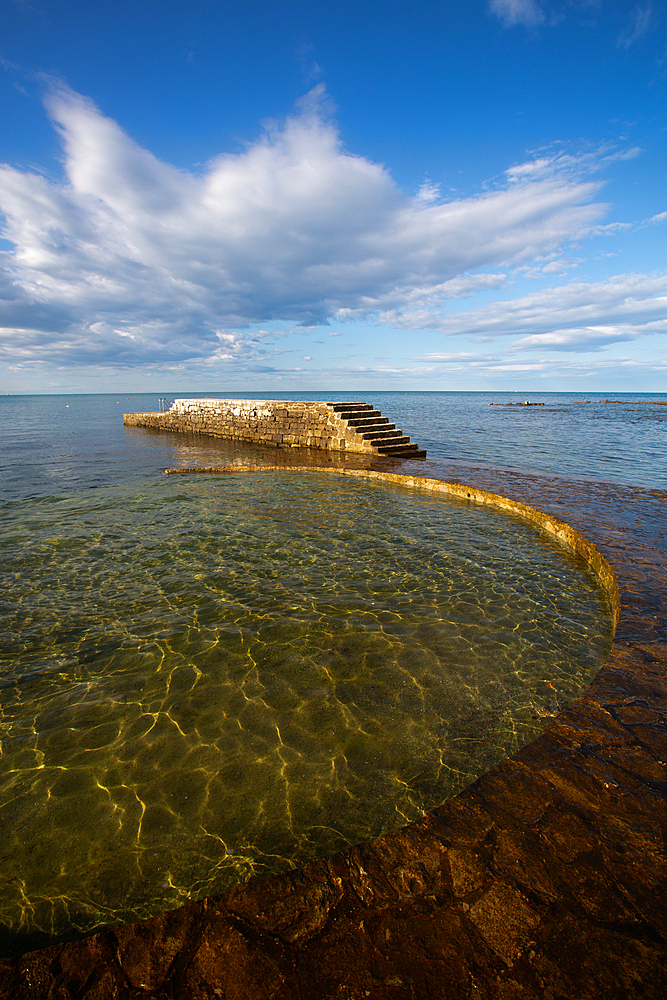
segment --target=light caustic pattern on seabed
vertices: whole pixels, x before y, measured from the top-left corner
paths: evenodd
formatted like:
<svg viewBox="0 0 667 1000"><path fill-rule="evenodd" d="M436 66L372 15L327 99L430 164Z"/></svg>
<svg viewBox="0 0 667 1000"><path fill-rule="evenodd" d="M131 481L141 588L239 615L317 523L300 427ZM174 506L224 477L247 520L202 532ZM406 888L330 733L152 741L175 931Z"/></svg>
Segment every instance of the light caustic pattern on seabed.
<svg viewBox="0 0 667 1000"><path fill-rule="evenodd" d="M319 475L246 474L99 489L7 505L1 519L1 549L6 611L0 680L0 817L3 837L0 920L10 928L59 933L143 917L267 872L281 871L397 828L445 800L543 730L559 706L573 699L605 660L611 641L611 618L604 596L582 566L526 521L447 497Z"/></svg>

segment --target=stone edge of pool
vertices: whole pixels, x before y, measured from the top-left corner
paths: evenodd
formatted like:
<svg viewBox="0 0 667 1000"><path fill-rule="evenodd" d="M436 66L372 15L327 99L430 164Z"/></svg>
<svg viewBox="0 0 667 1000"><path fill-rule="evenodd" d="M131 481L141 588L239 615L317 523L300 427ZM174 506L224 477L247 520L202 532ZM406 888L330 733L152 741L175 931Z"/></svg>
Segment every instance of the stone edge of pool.
<svg viewBox="0 0 667 1000"><path fill-rule="evenodd" d="M667 647L639 643L614 641L609 658L580 698L561 712L542 735L422 819L388 835L284 875L266 877L146 920L95 933L91 937L0 961L0 998L9 1000L139 998L271 998L275 1000L412 1000L427 997L497 1000L661 1000L667 993L667 913L663 903L667 880L667 765L660 755L667 744ZM531 507L487 491L431 480L442 493L497 506L532 520L587 560L607 591L617 619L619 609L616 577L605 557L574 528ZM384 474L377 478L429 489L421 477ZM237 467L169 471L222 472L255 471ZM375 478L374 473L348 469L344 473ZM634 736L642 725L654 742ZM338 471L306 467L298 472Z"/></svg>

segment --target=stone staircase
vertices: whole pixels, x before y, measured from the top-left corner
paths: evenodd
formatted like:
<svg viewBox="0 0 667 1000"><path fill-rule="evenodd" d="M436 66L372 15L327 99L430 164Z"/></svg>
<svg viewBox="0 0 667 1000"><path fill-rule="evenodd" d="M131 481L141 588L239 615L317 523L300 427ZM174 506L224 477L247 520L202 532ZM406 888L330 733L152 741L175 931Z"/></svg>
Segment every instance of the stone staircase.
<svg viewBox="0 0 667 1000"><path fill-rule="evenodd" d="M378 454L390 457L398 457L410 459L422 459L426 457L426 451L422 449L392 423L370 404L359 402L342 402L331 404L333 411L347 422L348 427L353 428L362 438Z"/></svg>

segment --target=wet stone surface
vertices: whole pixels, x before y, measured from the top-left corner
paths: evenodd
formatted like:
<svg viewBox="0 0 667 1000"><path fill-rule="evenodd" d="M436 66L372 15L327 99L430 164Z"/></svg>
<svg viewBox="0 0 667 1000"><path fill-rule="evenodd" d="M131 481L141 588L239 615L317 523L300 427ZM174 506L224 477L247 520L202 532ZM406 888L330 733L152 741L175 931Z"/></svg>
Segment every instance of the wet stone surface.
<svg viewBox="0 0 667 1000"><path fill-rule="evenodd" d="M0 998L92 997L297 998L304 1000L369 997L378 1000L428 997L527 1000L534 998L662 998L667 992L667 852L667 603L665 596L667 518L664 493L619 486L451 467L427 462L420 465L420 474L469 484L520 500L569 521L599 547L618 575L622 600L621 617L610 659L579 699L559 714L541 736L424 818L375 841L295 871L258 880L148 920L0 962ZM410 469L386 462L376 466L402 473Z"/></svg>

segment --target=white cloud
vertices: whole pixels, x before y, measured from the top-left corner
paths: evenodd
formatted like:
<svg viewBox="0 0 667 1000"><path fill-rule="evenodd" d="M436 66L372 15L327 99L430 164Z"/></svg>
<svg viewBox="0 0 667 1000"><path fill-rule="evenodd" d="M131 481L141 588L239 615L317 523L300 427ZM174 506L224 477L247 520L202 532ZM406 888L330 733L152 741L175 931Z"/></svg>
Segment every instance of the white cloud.
<svg viewBox="0 0 667 1000"><path fill-rule="evenodd" d="M309 43L301 45L296 51L295 55L303 78L306 84L310 86L322 77L323 73L323 68L313 59L314 46Z"/></svg>
<svg viewBox="0 0 667 1000"><path fill-rule="evenodd" d="M532 26L544 22L544 14L535 0L489 0L490 10L507 26L518 24Z"/></svg>
<svg viewBox="0 0 667 1000"><path fill-rule="evenodd" d="M87 99L58 84L49 93L46 106L63 143L65 177L60 182L6 165L0 168L0 206L6 218L3 234L16 248L2 255L7 268L0 278L0 352L7 357L69 363L132 364L234 355L259 358L266 349L242 330L274 321L307 327L337 320L392 314L402 323L406 311L437 309L445 300L503 286L507 275L489 271L553 257L570 240L592 233L606 206L591 202L599 186L585 180L577 157L549 153L513 169L493 187L477 196L442 202L432 185L415 198L401 191L384 167L343 150L321 86L316 87L282 125L273 125L242 153L219 156L199 174L174 168L140 147ZM585 167L592 169L596 158L587 151ZM220 341L231 335L234 349Z"/></svg>
<svg viewBox="0 0 667 1000"><path fill-rule="evenodd" d="M544 351L552 351L585 352L597 351L611 344L628 341L636 339L636 335L630 326L620 324L607 326L602 325L559 330L554 332L535 334L519 339L512 344L517 350L532 349L538 349Z"/></svg>
<svg viewBox="0 0 667 1000"><path fill-rule="evenodd" d="M561 276L580 265L581 260L569 257L554 259L544 264L539 264L529 267L521 267L516 269L516 273L521 275L525 278L533 280L542 280L546 277L553 275Z"/></svg>
<svg viewBox="0 0 667 1000"><path fill-rule="evenodd" d="M652 4L648 2L645 6L637 5L634 9L631 15L629 24L619 37L617 43L619 48L629 49L633 44L641 38L649 31L653 19L652 14Z"/></svg>
<svg viewBox="0 0 667 1000"><path fill-rule="evenodd" d="M429 204L438 200L441 196L441 188L439 184L436 184L427 179L423 182L418 191L416 197L418 201Z"/></svg>
<svg viewBox="0 0 667 1000"><path fill-rule="evenodd" d="M483 340L500 337L520 336L512 345L517 350L528 349L582 351L594 351L612 343L633 340L639 337L667 332L667 274L651 275L617 275L605 281L594 283L572 281L566 285L537 292L512 300L499 302L460 313L450 313L439 317L424 312L406 313L400 323L407 328L437 329L449 335L464 335Z"/></svg>
<svg viewBox="0 0 667 1000"><path fill-rule="evenodd" d="M568 357L535 356L513 360L501 353L471 354L461 353L430 353L414 359L421 366L409 370L413 382L418 376L425 380L434 375L438 378L455 376L452 384L460 384L461 380L476 387L501 384L504 388L507 383L503 376L510 373L523 374L531 378L531 389L539 388L540 382L563 382L571 387L580 381L585 384L585 391L591 391L591 378L604 383L612 383L619 376L630 373L634 376L641 375L652 377L667 370L667 361L664 357L642 358L615 355L611 357L599 356L595 358L595 368L591 367L590 359L575 355Z"/></svg>

